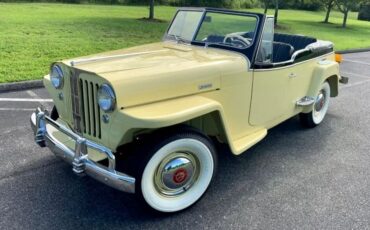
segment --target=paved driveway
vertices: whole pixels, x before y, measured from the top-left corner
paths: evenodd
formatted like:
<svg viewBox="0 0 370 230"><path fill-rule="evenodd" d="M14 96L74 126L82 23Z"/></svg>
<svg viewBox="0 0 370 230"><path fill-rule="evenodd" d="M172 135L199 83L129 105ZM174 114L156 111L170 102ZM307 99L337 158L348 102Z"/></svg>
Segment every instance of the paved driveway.
<svg viewBox="0 0 370 230"><path fill-rule="evenodd" d="M144 210L136 202L132 195L124 194L102 185L89 178L78 178L72 172L71 167L55 157L50 151L38 147L34 144L28 120L31 112L40 102L50 107L49 97L44 89L5 93L0 95L0 229L187 229L227 229L231 228L270 229L305 228L314 229L370 229L370 223L370 53L345 55L345 60L341 67L342 75L350 77L350 84L341 87L340 96L332 100L327 119L320 127L308 130L301 127L297 118L292 118L270 131L268 137L246 153L238 157L232 156L226 146L221 146L219 171L214 183L202 200L190 209L180 213L168 215L154 214Z"/></svg>

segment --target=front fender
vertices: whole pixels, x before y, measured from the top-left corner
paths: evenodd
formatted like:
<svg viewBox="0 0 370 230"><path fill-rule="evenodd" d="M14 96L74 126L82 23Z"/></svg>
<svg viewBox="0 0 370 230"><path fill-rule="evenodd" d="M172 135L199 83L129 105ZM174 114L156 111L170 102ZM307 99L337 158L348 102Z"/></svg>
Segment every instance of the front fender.
<svg viewBox="0 0 370 230"><path fill-rule="evenodd" d="M159 128L173 125L178 124L199 116L215 111L221 111L222 109L221 105L217 102L213 100L200 96L191 96L168 101L161 102L147 105L131 108L123 110L122 113L129 119L131 124L135 127L155 128Z"/></svg>
<svg viewBox="0 0 370 230"><path fill-rule="evenodd" d="M195 95L193 96L185 97L156 103L138 106L124 109L116 113L114 117L112 117L110 141L110 146L116 148L121 145L132 141L134 132L143 129L155 129L167 127L185 122L190 120L216 111L220 113L221 119L224 117L222 107L219 102L201 96Z"/></svg>

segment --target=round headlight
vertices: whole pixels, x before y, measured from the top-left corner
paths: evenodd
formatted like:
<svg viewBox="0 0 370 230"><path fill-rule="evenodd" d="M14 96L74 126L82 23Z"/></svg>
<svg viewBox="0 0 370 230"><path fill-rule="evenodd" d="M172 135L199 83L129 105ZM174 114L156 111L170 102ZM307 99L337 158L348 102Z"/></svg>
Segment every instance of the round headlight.
<svg viewBox="0 0 370 230"><path fill-rule="evenodd" d="M115 104L115 95L113 89L107 84L102 84L98 91L98 103L100 107L103 111L108 112L114 110Z"/></svg>
<svg viewBox="0 0 370 230"><path fill-rule="evenodd" d="M63 81L64 81L63 77L63 73L61 67L57 65L54 65L51 70L50 77L52 85L57 89L59 89L63 87Z"/></svg>

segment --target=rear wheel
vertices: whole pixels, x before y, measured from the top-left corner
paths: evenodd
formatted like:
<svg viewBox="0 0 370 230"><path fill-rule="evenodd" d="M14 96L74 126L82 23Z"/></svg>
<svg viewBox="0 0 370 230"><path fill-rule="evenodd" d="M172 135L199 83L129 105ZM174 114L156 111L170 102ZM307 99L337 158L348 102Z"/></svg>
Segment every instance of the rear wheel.
<svg viewBox="0 0 370 230"><path fill-rule="evenodd" d="M329 107L330 97L330 86L328 82L324 82L319 92L316 97L315 103L313 104L312 111L309 113L304 113L300 114L300 119L303 126L310 128L316 127L317 125L321 124L325 117L327 113Z"/></svg>
<svg viewBox="0 0 370 230"><path fill-rule="evenodd" d="M142 164L136 174L137 181L136 186L136 194L152 208L161 212L175 212L183 210L192 205L200 199L206 191L210 184L214 176L217 162L216 157L216 153L210 140L206 137L196 132L184 131L162 138L157 144L147 146L151 148L143 154L148 154L145 161L141 160Z"/></svg>

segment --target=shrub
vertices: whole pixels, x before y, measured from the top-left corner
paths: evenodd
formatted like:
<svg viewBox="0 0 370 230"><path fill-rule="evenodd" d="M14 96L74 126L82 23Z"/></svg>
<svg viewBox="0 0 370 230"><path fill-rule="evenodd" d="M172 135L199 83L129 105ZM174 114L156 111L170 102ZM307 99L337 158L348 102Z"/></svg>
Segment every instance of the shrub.
<svg viewBox="0 0 370 230"><path fill-rule="evenodd" d="M360 8L358 16L358 20L370 21L370 4L366 4L368 5L362 5Z"/></svg>

